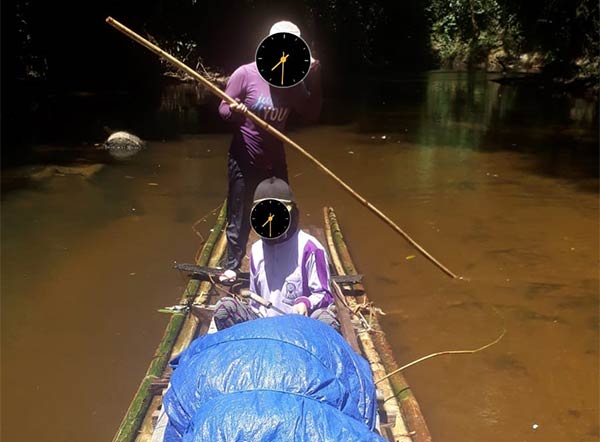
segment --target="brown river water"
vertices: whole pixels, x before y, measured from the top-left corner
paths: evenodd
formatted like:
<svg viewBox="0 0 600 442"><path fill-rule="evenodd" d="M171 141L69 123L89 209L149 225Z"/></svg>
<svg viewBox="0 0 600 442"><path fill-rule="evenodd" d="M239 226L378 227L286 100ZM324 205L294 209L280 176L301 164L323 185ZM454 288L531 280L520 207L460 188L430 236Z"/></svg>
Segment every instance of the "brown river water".
<svg viewBox="0 0 600 442"><path fill-rule="evenodd" d="M599 440L599 325L598 136L596 104L568 97L524 92L464 74L436 73L386 84L362 98L346 121L294 130L290 134L394 220L463 280L451 280L418 254L398 236L297 153L288 152L290 179L306 224L322 224L321 207L334 206L359 271L366 275L366 286L372 300L388 314L381 321L400 364L432 352L477 348L495 339L505 326L507 333L498 344L478 354L436 357L406 370L405 375L420 405L435 441L544 442ZM202 241L191 226L224 200L229 134L195 134L172 141L150 141L148 149L128 161L108 164L91 178L61 174L2 193L1 337L2 341L1 441L110 441L148 365L169 317L156 310L177 302L187 281L171 268L174 261L191 262ZM215 217L210 217L196 228L206 236Z"/></svg>

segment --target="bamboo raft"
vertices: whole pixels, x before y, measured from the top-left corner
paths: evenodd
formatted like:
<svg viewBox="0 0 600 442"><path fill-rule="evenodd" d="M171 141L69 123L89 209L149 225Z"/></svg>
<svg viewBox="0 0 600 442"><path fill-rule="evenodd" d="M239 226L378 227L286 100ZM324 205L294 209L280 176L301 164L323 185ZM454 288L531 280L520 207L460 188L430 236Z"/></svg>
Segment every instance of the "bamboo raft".
<svg viewBox="0 0 600 442"><path fill-rule="evenodd" d="M342 334L355 351L367 359L371 367L378 392L379 431L384 438L397 442L431 442L431 437L417 401L401 373L382 379L398 366L392 354L391 349L377 319L377 314L370 304L365 288L361 283L332 283L332 290L335 298ZM204 307L215 303L222 295L211 282L190 279L179 303L190 307L172 315L150 364L114 437L112 442L150 442L162 403L162 396L168 384L172 370L168 365L168 361L185 349L197 337L208 333L212 317ZM330 261L331 275L358 275L344 239L333 208L323 208L324 228L310 227L306 230L327 247ZM217 217L216 223L196 260L196 265L216 267L226 249L225 222L226 209L224 204Z"/></svg>

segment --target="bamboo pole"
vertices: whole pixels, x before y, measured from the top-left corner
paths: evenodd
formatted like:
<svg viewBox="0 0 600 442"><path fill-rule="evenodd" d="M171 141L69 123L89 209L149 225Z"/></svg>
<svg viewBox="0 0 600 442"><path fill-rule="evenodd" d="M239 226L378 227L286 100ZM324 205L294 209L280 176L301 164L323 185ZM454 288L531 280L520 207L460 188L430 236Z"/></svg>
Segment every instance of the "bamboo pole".
<svg viewBox="0 0 600 442"><path fill-rule="evenodd" d="M359 337L364 350L373 360L374 374L376 383L383 379L382 386L388 384L392 392L385 398L387 402L398 398L402 413L410 430L415 432L411 435L413 442L431 442L431 436L428 428L416 399L402 374L397 373L389 377L385 375L398 366L394 358L388 342L380 326L376 316L374 316L371 323L372 328L377 332L372 334L360 333ZM324 208L324 212L327 240L332 255L332 260L337 271L346 274L358 274L350 255L333 208ZM355 307L356 301L350 296L348 300L351 307Z"/></svg>
<svg viewBox="0 0 600 442"><path fill-rule="evenodd" d="M393 425L390 429L394 438L394 442L411 442L408 432L407 425L400 410L400 406L394 394L393 386L389 380L379 383L380 379L386 379L386 371L379 355L374 347L370 334L364 331L358 331L357 336L363 354L368 361L376 384L380 383L379 388L385 397L391 397L391 399L383 403L383 408L388 418L393 421ZM324 218L326 239L329 251L329 256L334 267L338 275L356 274L346 271L337 249L333 236L332 228L327 208L324 208ZM357 301L351 296L343 301L348 303L348 307L351 311L357 308ZM345 296L338 284L333 283L333 288L340 297L344 298Z"/></svg>
<svg viewBox="0 0 600 442"><path fill-rule="evenodd" d="M136 436L152 399L151 384L163 374L173 347L184 323L185 317L193 315L176 313L172 315L152 360L142 381L136 392L124 417L114 437L112 442L132 442ZM215 226L204 245L197 263L199 265L207 265L216 242L220 235L225 223L226 204L224 204L219 215ZM185 290L181 298L181 303L187 303L189 297L195 294L200 283L196 280L191 280Z"/></svg>
<svg viewBox="0 0 600 442"><path fill-rule="evenodd" d="M201 325L200 319L194 314L186 314L183 324L175 342L173 344L167 360L171 360L188 346L197 335L199 326ZM146 442L151 440L154 429L153 416L154 412L158 410L162 403L162 396L155 396L148 408L140 428L139 435L135 438L135 442ZM215 267L223 255L226 247L227 241L225 232L223 231L214 245L208 261L208 266ZM203 304L207 298L213 283L206 281L202 281L196 291L196 295L191 304ZM161 379L168 378L172 372L171 368L167 365L162 372ZM225 210L221 213L224 219L217 219L217 225L224 226L224 220ZM187 291L189 300L190 295L191 291Z"/></svg>
<svg viewBox="0 0 600 442"><path fill-rule="evenodd" d="M259 117L251 111L247 111L246 116L266 131L290 146L307 158L323 172L335 181L363 205L399 234L420 253L450 277L457 278L455 274L435 258L413 239L399 226L386 215L342 180L310 153L298 144ZM229 104L236 104L236 101L197 72L160 48L111 17L107 17L106 22L113 27L185 72L208 88L213 93Z"/></svg>
<svg viewBox="0 0 600 442"><path fill-rule="evenodd" d="M157 416L154 415L154 410L158 410L162 403L163 395L154 395L149 405L148 410L145 415L142 421L137 437L135 438L135 442L151 442Z"/></svg>

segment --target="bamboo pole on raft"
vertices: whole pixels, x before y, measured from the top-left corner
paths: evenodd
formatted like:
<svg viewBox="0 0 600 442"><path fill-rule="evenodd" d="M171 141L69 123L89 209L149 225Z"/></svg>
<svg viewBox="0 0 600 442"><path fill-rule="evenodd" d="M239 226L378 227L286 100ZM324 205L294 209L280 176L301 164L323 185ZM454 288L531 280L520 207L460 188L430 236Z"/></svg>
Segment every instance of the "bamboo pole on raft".
<svg viewBox="0 0 600 442"><path fill-rule="evenodd" d="M428 428L416 399L402 374L398 372L391 376L384 375L398 366L395 360L387 339L383 333L363 333L359 334L361 344L370 361L372 357L378 370L373 370L376 384L379 378L388 381L393 392L391 396L384 399L397 398L404 418L410 430L407 435L413 442L431 442L431 436ZM338 274L358 274L347 247L333 208L323 208L326 237L332 260ZM378 331L382 330L375 315L371 321L371 327ZM357 303L353 297L347 297L350 307L357 308Z"/></svg>
<svg viewBox="0 0 600 442"><path fill-rule="evenodd" d="M178 339L183 327L185 331L186 318L194 315L189 314L175 313L171 317L144 378L139 386L121 423L114 437L112 442L131 442L135 440L141 423L152 400L153 393L150 385L162 376L173 350L177 345ZM225 225L226 202L221 209L214 228L203 246L202 251L197 261L197 265L207 265L215 253L223 253L219 246L218 239L224 235L222 231ZM190 280L181 298L180 303L185 305L196 293L200 285L198 280Z"/></svg>
<svg viewBox="0 0 600 442"><path fill-rule="evenodd" d="M453 278L457 278L456 274L451 271L428 252L412 238L399 226L380 210L359 194L324 165L314 156L281 132L250 111L247 111L246 116L266 131L290 146L310 160L322 171L334 180L363 205L398 233L420 253L447 275ZM113 27L185 72L208 88L213 93L229 104L237 104L237 102L223 91L214 85L210 81L182 62L111 17L107 17L106 22Z"/></svg>

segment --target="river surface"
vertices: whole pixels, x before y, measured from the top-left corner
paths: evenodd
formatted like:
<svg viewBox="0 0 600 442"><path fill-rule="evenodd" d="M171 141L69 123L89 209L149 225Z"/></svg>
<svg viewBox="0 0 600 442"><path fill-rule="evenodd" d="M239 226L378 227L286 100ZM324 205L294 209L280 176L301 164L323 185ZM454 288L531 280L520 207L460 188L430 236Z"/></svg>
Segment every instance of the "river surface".
<svg viewBox="0 0 600 442"><path fill-rule="evenodd" d="M366 286L372 300L388 314L381 320L399 362L403 364L431 352L477 348L495 339L505 327L507 333L499 343L481 353L438 357L408 369L405 373L436 442L598 441L599 281L598 133L596 104L567 96L500 86L484 76L449 73L431 73L372 85L349 103L326 102L322 125L292 130L290 135L403 227L431 253L464 280L450 280L297 153L287 152L291 182L306 224L322 224L322 206L334 206L359 271L366 275ZM230 135L212 132L197 110L184 106L155 117L176 119L182 131L197 125L203 133L149 142L148 149L126 162L111 162L90 178L65 173L6 189L2 195L2 360L2 441L107 441L112 437L148 365L169 317L156 310L177 302L187 282L171 268L174 261L191 262L215 219L212 215L192 229L194 223L222 202L226 189L226 157Z"/></svg>

